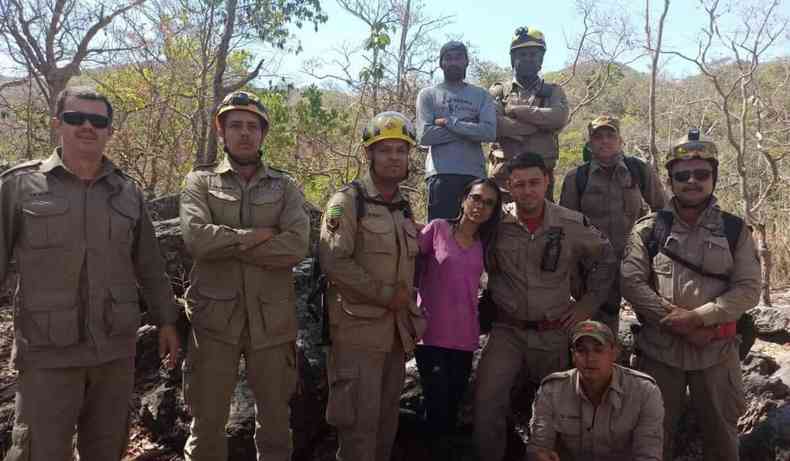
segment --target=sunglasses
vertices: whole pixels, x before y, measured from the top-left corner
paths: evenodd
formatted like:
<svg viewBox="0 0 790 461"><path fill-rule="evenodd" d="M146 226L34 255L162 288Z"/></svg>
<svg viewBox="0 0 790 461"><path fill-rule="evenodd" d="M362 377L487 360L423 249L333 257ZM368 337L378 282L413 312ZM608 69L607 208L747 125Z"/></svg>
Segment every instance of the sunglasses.
<svg viewBox="0 0 790 461"><path fill-rule="evenodd" d="M471 200L475 205L482 205L486 207L491 209L496 206L496 200L492 199L484 199L482 195L478 194L469 194L467 198Z"/></svg>
<svg viewBox="0 0 790 461"><path fill-rule="evenodd" d="M674 172L672 175L672 180L683 183L688 182L692 176L696 181L701 182L708 180L712 175L712 171L707 169L697 169L693 170L687 170Z"/></svg>
<svg viewBox="0 0 790 461"><path fill-rule="evenodd" d="M259 109L259 110L263 112L267 112L266 108L264 107L262 103L255 99L251 98L248 94L244 93L239 93L227 98L223 101L223 105L242 106L252 105Z"/></svg>
<svg viewBox="0 0 790 461"><path fill-rule="evenodd" d="M61 113L60 118L62 121L70 125L76 126L80 126L87 120L94 128L101 129L106 128L110 125L110 121L109 117L103 115L73 111L69 111Z"/></svg>

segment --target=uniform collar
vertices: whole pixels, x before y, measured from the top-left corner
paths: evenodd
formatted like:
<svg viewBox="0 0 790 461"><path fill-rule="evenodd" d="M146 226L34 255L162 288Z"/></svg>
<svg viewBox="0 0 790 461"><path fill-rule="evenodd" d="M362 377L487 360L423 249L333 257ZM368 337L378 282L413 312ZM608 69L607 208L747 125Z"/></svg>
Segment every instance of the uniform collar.
<svg viewBox="0 0 790 461"><path fill-rule="evenodd" d="M543 79L539 78L533 84L528 87L525 87L519 83L517 79L513 77L512 82L513 87L518 89L520 91L534 91L536 92L542 88L544 81Z"/></svg>
<svg viewBox="0 0 790 461"><path fill-rule="evenodd" d="M39 170L43 173L49 173L57 169L61 169L72 175L74 174L65 166L62 157L62 149L60 146L55 148L52 154L40 165ZM99 179L117 170L116 165L109 159L103 155L101 168L94 181Z"/></svg>
<svg viewBox="0 0 790 461"><path fill-rule="evenodd" d="M370 172L368 171L358 180L362 185L365 192L369 198L373 198L379 200L385 200L381 194L372 179ZM394 203L402 200L401 192L399 186L391 201Z"/></svg>
<svg viewBox="0 0 790 461"><path fill-rule="evenodd" d="M621 153L617 154L617 158L613 165L616 170L626 170L628 169L625 163L624 159L624 155L621 151ZM592 173L599 169L605 168L602 163L597 160L593 158L590 162L590 173Z"/></svg>
<svg viewBox="0 0 790 461"><path fill-rule="evenodd" d="M624 391L623 390L622 376L623 372L620 366L614 363L612 378L608 388L607 389L604 394L604 401L608 401L614 409L619 409L622 405ZM572 373L575 391L580 399L589 401L582 388L580 378L580 374L577 369L573 368Z"/></svg>
<svg viewBox="0 0 790 461"><path fill-rule="evenodd" d="M225 158L214 167L214 172L221 175L230 172L238 174L239 165L226 153ZM267 167L266 163L261 160L261 162L252 178L250 179L249 183L252 184L263 178L273 177L271 170Z"/></svg>
<svg viewBox="0 0 790 461"><path fill-rule="evenodd" d="M705 227L712 231L716 231L720 229L722 225L721 220L721 210L715 196L711 196L708 204L701 214L695 226ZM664 209L671 211L674 216L673 222L679 223L684 227L694 227L689 225L679 217L676 206L676 199L674 196Z"/></svg>
<svg viewBox="0 0 790 461"><path fill-rule="evenodd" d="M543 221L540 227L536 231L534 235L540 234L547 229L560 226L560 219L559 206L545 199L544 200L544 210ZM504 208L505 213L502 222L505 223L513 224L525 227L526 225L520 222L518 218L515 202L512 202L505 205Z"/></svg>

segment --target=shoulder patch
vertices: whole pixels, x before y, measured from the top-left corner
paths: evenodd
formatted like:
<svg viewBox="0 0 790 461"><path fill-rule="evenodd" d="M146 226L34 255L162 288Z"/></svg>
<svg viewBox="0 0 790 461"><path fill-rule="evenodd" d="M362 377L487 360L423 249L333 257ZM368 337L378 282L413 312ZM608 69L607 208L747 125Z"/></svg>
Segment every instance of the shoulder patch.
<svg viewBox="0 0 790 461"><path fill-rule="evenodd" d="M541 386L549 382L553 381L566 379L570 377L572 370L566 370L564 371L552 373L547 376L542 380L540 384Z"/></svg>
<svg viewBox="0 0 790 461"><path fill-rule="evenodd" d="M31 160L23 162L8 169L0 173L0 177L4 177L9 176L16 173L16 174L25 172L29 170L33 170L38 168L43 162L43 161L39 159L37 160Z"/></svg>

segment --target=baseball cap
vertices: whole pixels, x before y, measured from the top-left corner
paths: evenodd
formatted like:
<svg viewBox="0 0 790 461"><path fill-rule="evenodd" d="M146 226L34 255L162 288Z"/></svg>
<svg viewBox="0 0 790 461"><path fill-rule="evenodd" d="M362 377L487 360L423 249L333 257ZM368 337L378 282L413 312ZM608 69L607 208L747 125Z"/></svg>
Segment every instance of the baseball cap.
<svg viewBox="0 0 790 461"><path fill-rule="evenodd" d="M601 115L592 120L588 125L588 134L591 135L598 129L602 127L608 127L614 130L618 135L620 132L620 121L616 117L609 115Z"/></svg>
<svg viewBox="0 0 790 461"><path fill-rule="evenodd" d="M593 338L603 345L610 344L617 344L611 329L606 325L598 321L586 320L578 323L574 328L571 336L572 340L571 343L575 344L577 340L585 336Z"/></svg>

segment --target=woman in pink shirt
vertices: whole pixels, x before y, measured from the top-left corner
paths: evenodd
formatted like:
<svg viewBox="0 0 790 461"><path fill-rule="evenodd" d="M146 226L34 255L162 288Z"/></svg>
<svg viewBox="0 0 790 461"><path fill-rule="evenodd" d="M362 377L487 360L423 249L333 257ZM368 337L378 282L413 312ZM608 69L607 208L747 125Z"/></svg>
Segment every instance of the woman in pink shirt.
<svg viewBox="0 0 790 461"><path fill-rule="evenodd" d="M418 303L426 315L428 326L415 355L423 389L427 426L437 444L442 445L441 439L455 431L459 404L464 394L471 370L473 353L479 346L478 293L481 275L488 266L488 259L493 256L494 234L501 217L502 201L499 189L490 178L475 179L467 185L462 195L460 216L451 220L435 219L423 228L419 237L420 256L419 289Z"/></svg>

